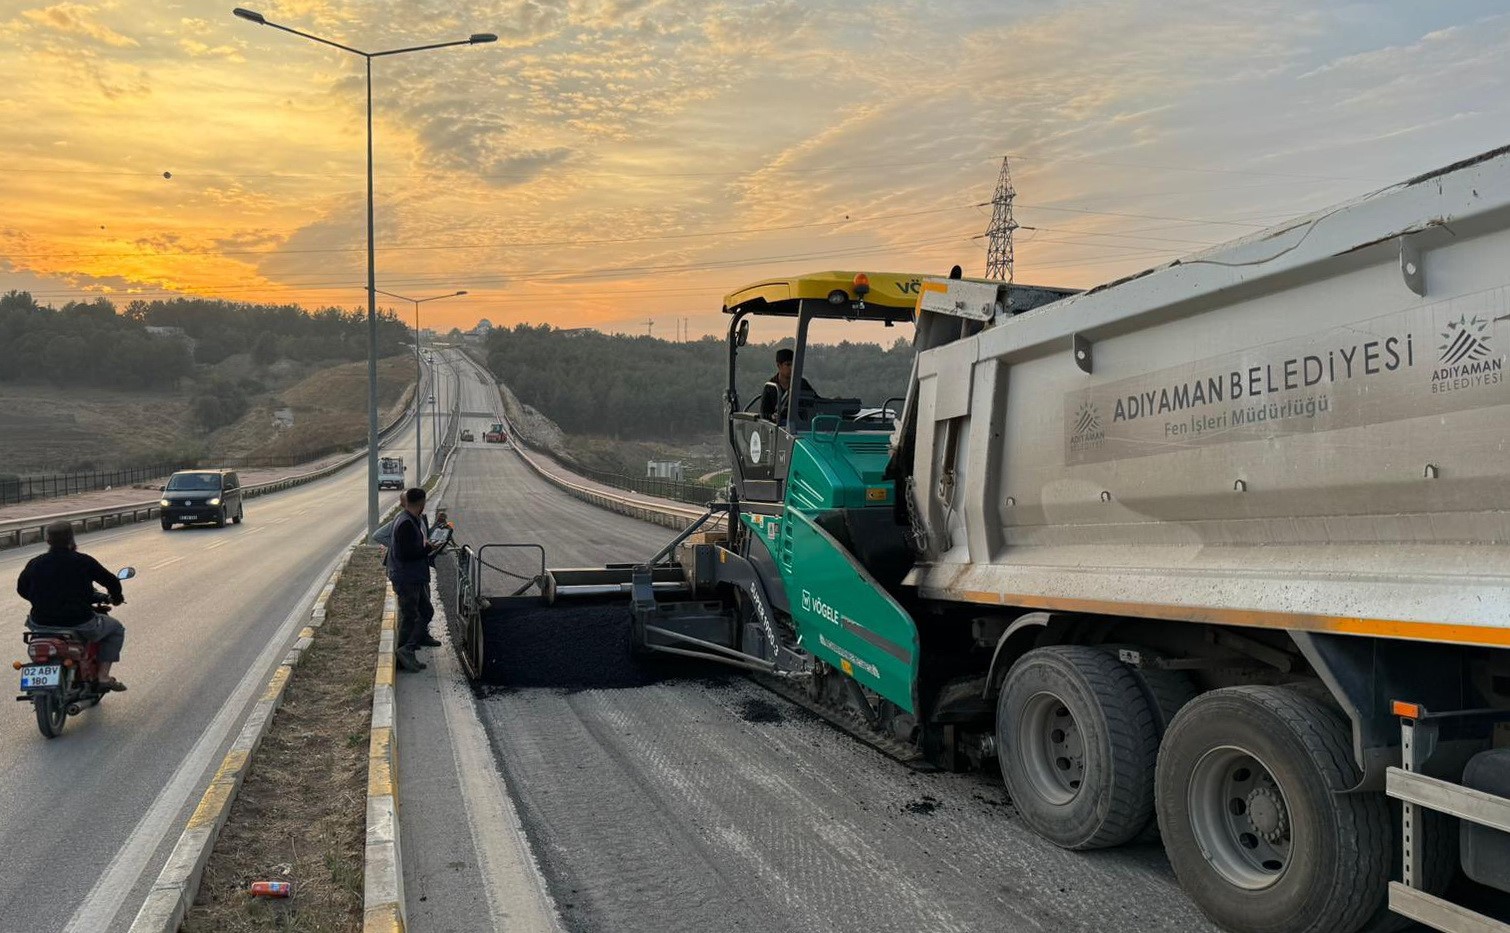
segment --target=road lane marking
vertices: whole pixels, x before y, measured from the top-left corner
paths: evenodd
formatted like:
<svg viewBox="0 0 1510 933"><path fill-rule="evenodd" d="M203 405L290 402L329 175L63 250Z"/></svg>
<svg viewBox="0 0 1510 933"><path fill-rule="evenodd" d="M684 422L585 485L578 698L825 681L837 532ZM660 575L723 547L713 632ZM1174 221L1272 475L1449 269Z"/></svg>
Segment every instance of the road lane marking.
<svg viewBox="0 0 1510 933"><path fill-rule="evenodd" d="M501 772L450 643L448 625L440 625L445 646L435 650L430 669L440 695L462 801L491 919L490 929L517 928L538 931L562 931L560 915L548 889ZM436 597L437 615L443 615L443 602Z"/></svg>
<svg viewBox="0 0 1510 933"><path fill-rule="evenodd" d="M298 601L207 728L164 785L67 924L63 933L93 933L110 928L146 868L177 824L177 816L194 795L199 784L238 721L243 717L254 695L264 687L271 669L281 658L296 628L307 617L312 605L346 551L364 537L360 535L342 547ZM133 911L141 905L132 903Z"/></svg>
<svg viewBox="0 0 1510 933"><path fill-rule="evenodd" d="M181 555L176 557L171 558L150 566L148 569L153 570L160 569L183 560L184 556Z"/></svg>
<svg viewBox="0 0 1510 933"><path fill-rule="evenodd" d="M221 547L230 542L227 540L222 540L206 546L205 550L213 550Z"/></svg>

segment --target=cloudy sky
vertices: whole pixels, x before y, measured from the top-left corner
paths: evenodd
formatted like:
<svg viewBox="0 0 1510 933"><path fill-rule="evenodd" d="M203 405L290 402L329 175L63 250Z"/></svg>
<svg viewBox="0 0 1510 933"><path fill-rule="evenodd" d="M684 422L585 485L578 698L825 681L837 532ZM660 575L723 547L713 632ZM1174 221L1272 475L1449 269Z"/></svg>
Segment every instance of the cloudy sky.
<svg viewBox="0 0 1510 933"><path fill-rule="evenodd" d="M374 63L378 288L416 298L466 289L469 295L426 306L427 325L532 322L579 326L670 336L684 317L695 334L716 330L720 295L763 276L829 269L983 272L989 203L1004 154L1011 157L1017 196L1017 280L1088 287L1510 141L1510 3L1505 0L1254 0L1241 4L1195 0L294 0L245 0L269 19L370 51L496 33L500 42L379 59ZM231 16L231 1L109 0L47 4L0 0L7 54L0 58L0 116L7 138L0 165L0 289L23 288L54 304L104 293L119 301L176 294L353 307L365 302L363 59Z"/></svg>

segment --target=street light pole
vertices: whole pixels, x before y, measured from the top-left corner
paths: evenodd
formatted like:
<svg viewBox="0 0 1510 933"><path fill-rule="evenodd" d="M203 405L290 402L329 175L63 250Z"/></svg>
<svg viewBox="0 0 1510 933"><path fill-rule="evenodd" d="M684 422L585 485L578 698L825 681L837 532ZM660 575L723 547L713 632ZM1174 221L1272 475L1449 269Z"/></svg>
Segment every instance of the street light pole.
<svg viewBox="0 0 1510 933"><path fill-rule="evenodd" d="M368 388L368 529L369 536L377 530L379 517L378 474L379 443L378 424L376 289L375 284L375 237L372 108L372 58L448 47L496 42L498 36L487 33L474 33L467 39L373 52L364 51L267 20L261 13L237 7L232 14L257 25L264 25L363 57L366 65L367 192ZM416 422L420 403L416 400Z"/></svg>
<svg viewBox="0 0 1510 933"><path fill-rule="evenodd" d="M423 470L421 433L423 400L420 394L420 389L422 382L422 372L420 342L420 326L419 305L425 302L466 295L468 291L462 290L451 293L419 299L410 298L385 291L374 289L375 293L414 304L415 326L414 332L415 346L416 379L415 396L416 461L415 468L418 474ZM433 448L438 451L438 443ZM432 381L432 394L435 388Z"/></svg>

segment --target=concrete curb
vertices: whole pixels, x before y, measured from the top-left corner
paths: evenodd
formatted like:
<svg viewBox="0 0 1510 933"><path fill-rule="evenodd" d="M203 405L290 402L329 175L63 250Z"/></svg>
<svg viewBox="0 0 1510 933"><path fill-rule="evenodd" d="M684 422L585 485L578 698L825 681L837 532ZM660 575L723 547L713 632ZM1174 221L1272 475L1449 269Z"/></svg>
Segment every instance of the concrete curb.
<svg viewBox="0 0 1510 933"><path fill-rule="evenodd" d="M129 929L131 933L176 933L192 903L215 842L228 817L236 795L283 698L284 692L296 665L326 619L326 604L355 549L348 548L346 557L340 561L316 599L307 625L271 677L205 792Z"/></svg>
<svg viewBox="0 0 1510 933"><path fill-rule="evenodd" d="M403 933L406 920L399 844L397 742L394 710L395 644L397 617L396 598L391 589L385 600L375 673L369 749L369 774L367 790L363 933Z"/></svg>

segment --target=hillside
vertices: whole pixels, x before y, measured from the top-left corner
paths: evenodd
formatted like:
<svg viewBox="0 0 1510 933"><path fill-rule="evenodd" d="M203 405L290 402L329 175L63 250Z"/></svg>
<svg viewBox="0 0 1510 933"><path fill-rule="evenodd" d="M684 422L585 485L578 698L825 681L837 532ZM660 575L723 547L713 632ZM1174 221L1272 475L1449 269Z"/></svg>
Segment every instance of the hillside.
<svg viewBox="0 0 1510 933"><path fill-rule="evenodd" d="M206 458L228 460L304 457L337 446L355 446L366 440L366 362L324 366L286 362L270 367L255 366L244 353L203 370L209 378L248 389L246 413L227 426L207 433L193 415L194 390L134 391L0 382L0 437L4 438L5 459L0 472L25 474L113 468ZM379 392L384 421L399 402L406 400L414 380L413 357L402 355L379 361ZM281 430L275 425L273 412L288 408L294 424Z"/></svg>
<svg viewBox="0 0 1510 933"><path fill-rule="evenodd" d="M106 298L54 307L40 303L28 292L12 291L0 296L0 427L6 453L0 472L30 474L155 465L207 457L294 458L360 442L365 436L365 408L368 323L364 312L327 308L310 313L300 308L196 299L133 301L122 311ZM385 408L395 403L414 378L407 355L383 365L381 389ZM408 330L390 314L378 318L378 352L385 357L403 353Z"/></svg>
<svg viewBox="0 0 1510 933"><path fill-rule="evenodd" d="M211 435L208 452L222 458L277 458L308 459L336 447L356 446L364 443L367 435L367 363L359 362L321 369L283 390L263 396L238 422ZM378 375L380 423L387 424L393 409L410 398L415 377L413 357L402 355L379 360ZM277 411L293 419L287 427L273 417Z"/></svg>

